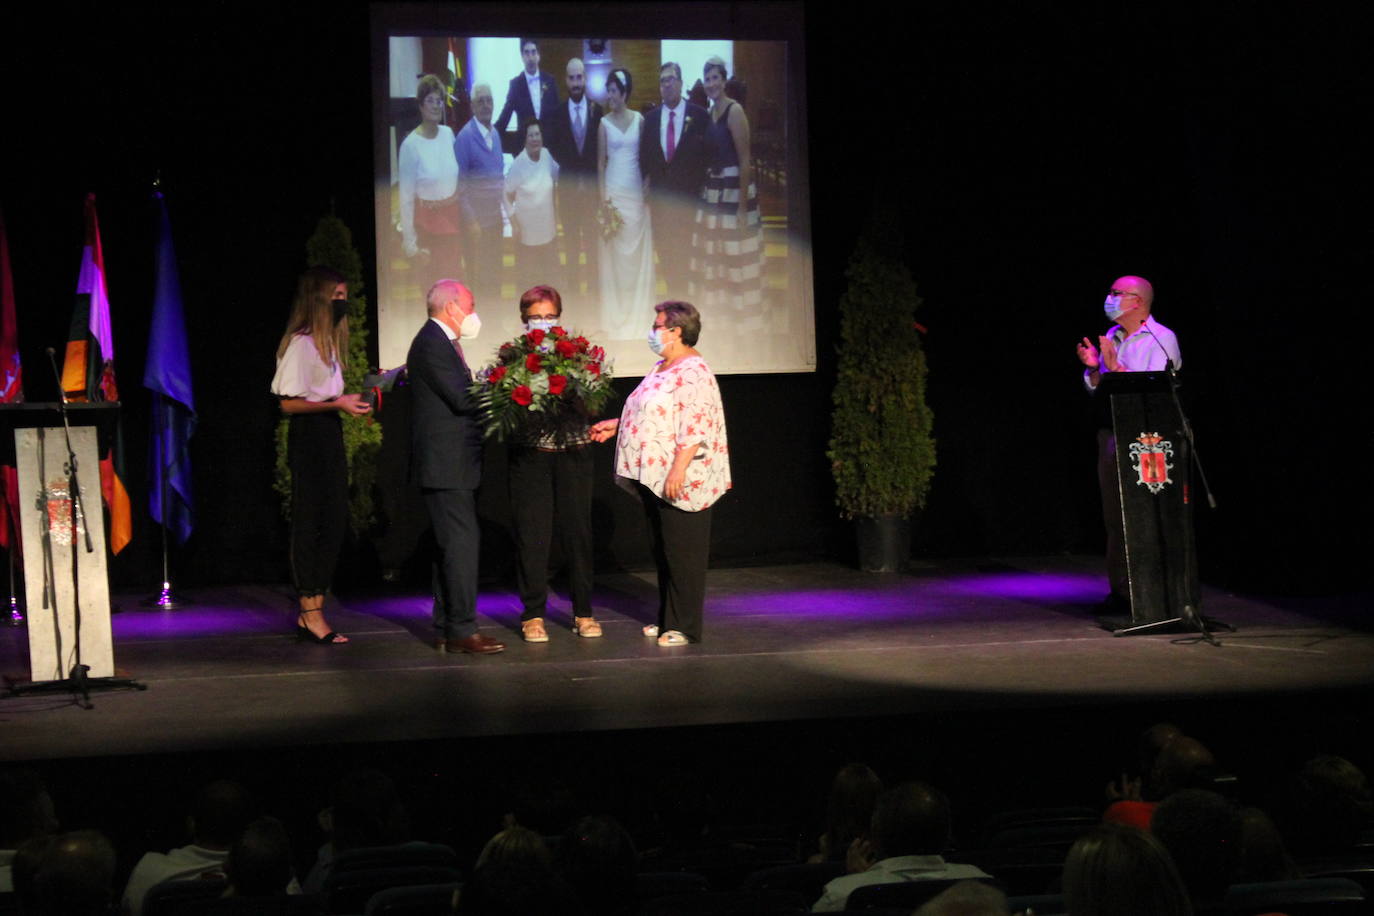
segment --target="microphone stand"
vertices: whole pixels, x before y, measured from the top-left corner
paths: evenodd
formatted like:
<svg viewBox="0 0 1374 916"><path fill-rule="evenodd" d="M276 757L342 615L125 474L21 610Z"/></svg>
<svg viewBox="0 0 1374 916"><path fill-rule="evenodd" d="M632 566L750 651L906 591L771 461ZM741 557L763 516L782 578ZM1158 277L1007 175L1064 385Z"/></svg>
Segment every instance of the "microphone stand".
<svg viewBox="0 0 1374 916"><path fill-rule="evenodd" d="M90 666L83 664L81 658L81 617L79 562L80 553L77 549L75 534L79 527L82 534L86 553L94 553L94 548L84 507L78 472L78 460L72 443L67 398L55 360L55 350L49 346L46 352L57 383L67 459L64 465L71 502L68 518L72 534L71 565L73 632L72 667L66 679L24 684L8 683L9 695L70 691L76 704L87 710L94 708L90 700L90 690L94 688L147 690L146 685L126 677L89 677ZM51 537L51 518L44 533L46 565L54 577L53 584L46 590L51 596L53 615L60 620L56 590ZM53 628L58 645L57 657L61 666L61 625Z"/></svg>

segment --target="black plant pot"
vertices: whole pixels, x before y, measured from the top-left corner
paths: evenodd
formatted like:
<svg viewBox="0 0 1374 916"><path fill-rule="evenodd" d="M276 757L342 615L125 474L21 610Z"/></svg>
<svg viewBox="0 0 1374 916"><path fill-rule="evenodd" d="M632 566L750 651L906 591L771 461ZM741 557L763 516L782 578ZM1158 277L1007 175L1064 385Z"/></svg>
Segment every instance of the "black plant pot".
<svg viewBox="0 0 1374 916"><path fill-rule="evenodd" d="M905 570L910 556L910 521L908 517L892 515L877 517L863 517L855 518L859 563L860 569L870 572L899 572Z"/></svg>

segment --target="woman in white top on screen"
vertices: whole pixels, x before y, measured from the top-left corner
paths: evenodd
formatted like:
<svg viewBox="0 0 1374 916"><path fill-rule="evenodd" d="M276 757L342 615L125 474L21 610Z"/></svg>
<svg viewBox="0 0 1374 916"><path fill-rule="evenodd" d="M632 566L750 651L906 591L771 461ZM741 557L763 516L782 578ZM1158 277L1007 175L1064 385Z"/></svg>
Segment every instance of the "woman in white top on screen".
<svg viewBox="0 0 1374 916"><path fill-rule="evenodd" d="M531 120L525 127L525 148L514 160L505 178L505 192L511 204L511 221L518 241L516 259L517 287L549 284L554 277L557 266L556 236L557 220L554 191L558 181L559 165L552 155L543 145L542 126L538 120Z"/></svg>
<svg viewBox="0 0 1374 916"><path fill-rule="evenodd" d="M402 142L399 152L399 202L403 252L415 273L415 282L421 298L438 278L461 277L461 224L457 187L459 170L454 151L454 133L445 123L447 88L435 75L426 75L419 80L416 96L422 121Z"/></svg>
<svg viewBox="0 0 1374 916"><path fill-rule="evenodd" d="M342 276L328 267L312 267L301 276L288 324L277 351L277 368L271 387L289 421L287 459L292 478L290 560L300 608L296 632L301 639L321 644L344 643L349 639L332 631L322 612L348 524L347 471L340 414L363 415L371 410L360 394L345 394L342 372L348 345L347 288Z"/></svg>

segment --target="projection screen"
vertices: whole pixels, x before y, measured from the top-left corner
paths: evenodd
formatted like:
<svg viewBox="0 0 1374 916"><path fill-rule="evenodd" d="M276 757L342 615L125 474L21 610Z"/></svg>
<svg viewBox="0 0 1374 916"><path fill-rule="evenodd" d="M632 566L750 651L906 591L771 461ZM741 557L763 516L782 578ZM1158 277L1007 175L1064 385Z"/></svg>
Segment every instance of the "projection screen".
<svg viewBox="0 0 1374 916"><path fill-rule="evenodd" d="M699 348L717 374L815 371L815 343L800 4L614 5L598 11L565 4L437 4L373 7L375 201L379 364L387 369L404 363L410 341L426 317L424 294L436 278L455 278L472 287L483 323L481 337L464 346L475 369L488 362L499 344L522 332L517 302L524 290L539 283L556 287L564 300L563 324L606 348L617 377L642 376L656 360L646 344L656 302L676 298L694 303L703 315Z"/></svg>

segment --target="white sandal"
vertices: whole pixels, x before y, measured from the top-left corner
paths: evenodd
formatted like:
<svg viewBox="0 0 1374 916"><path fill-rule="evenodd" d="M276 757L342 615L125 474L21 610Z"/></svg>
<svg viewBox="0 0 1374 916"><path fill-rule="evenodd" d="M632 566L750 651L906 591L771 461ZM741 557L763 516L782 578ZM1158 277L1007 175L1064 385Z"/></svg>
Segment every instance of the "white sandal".
<svg viewBox="0 0 1374 916"><path fill-rule="evenodd" d="M688 644L689 640L681 631L669 630L658 637L657 644L662 647L682 646Z"/></svg>
<svg viewBox="0 0 1374 916"><path fill-rule="evenodd" d="M649 625L645 625L642 629L642 632L645 637L651 638L655 638L659 636L659 627L653 623Z"/></svg>

